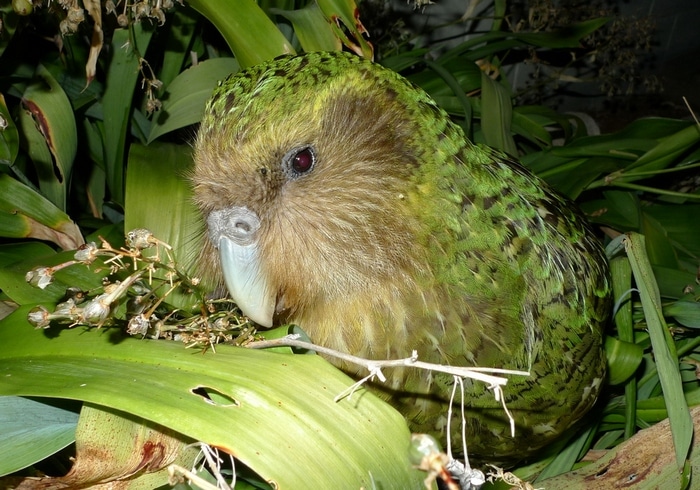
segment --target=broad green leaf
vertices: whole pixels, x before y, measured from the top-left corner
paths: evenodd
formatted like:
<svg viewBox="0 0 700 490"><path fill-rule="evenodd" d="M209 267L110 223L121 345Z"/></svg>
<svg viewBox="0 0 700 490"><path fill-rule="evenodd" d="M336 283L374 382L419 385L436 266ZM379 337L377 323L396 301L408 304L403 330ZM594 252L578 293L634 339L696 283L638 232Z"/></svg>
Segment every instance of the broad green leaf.
<svg viewBox="0 0 700 490"><path fill-rule="evenodd" d="M131 134L140 144L147 144L148 133L150 133L151 123L146 114L140 109L134 108L131 124Z"/></svg>
<svg viewBox="0 0 700 490"><path fill-rule="evenodd" d="M181 343L123 338L119 331L78 328L67 330L34 330L25 319L30 307L22 307L0 323L0 379L0 395L59 397L82 400L131 414L229 452L254 471L280 488L406 488L418 488L424 476L411 468L408 458L409 430L400 414L370 393L362 390L338 402L333 399L352 384L352 380L318 356L280 354L221 345L213 352L204 353L187 349ZM215 392L227 399L229 403L214 403L202 391Z"/></svg>
<svg viewBox="0 0 700 490"><path fill-rule="evenodd" d="M662 297L676 299L682 297L688 288L693 288L696 284L696 273L687 271L653 265L653 269Z"/></svg>
<svg viewBox="0 0 700 490"><path fill-rule="evenodd" d="M638 401L638 409L637 414L644 422L653 423L660 421L668 417L667 406L666 401L664 396L660 395ZM692 407L700 405L700 388L696 387L684 391L685 401L688 406Z"/></svg>
<svg viewBox="0 0 700 490"><path fill-rule="evenodd" d="M655 142L647 139L619 138L612 138L604 136L587 136L579 139L566 146L553 148L552 153L557 156L570 158L602 156L619 158L628 161L635 161L640 154L654 147Z"/></svg>
<svg viewBox="0 0 700 490"><path fill-rule="evenodd" d="M491 32L497 32L501 31L502 25L507 13L507 0L494 0L493 4L494 4L493 20L491 28Z"/></svg>
<svg viewBox="0 0 700 490"><path fill-rule="evenodd" d="M515 38L536 46L552 48L576 48L581 47L581 40L607 23L612 19L605 17L600 17L576 23L550 32L536 32L532 33L528 32L516 33L512 34Z"/></svg>
<svg viewBox="0 0 700 490"><path fill-rule="evenodd" d="M163 105L153 122L148 140L149 144L160 136L174 130L198 123L201 119L205 105L217 84L229 75L238 71L239 67L235 59L231 58L217 58L206 60L184 71L168 86L163 98Z"/></svg>
<svg viewBox="0 0 700 490"><path fill-rule="evenodd" d="M534 152L523 155L520 158L521 163L528 168L535 174L546 180L545 174L550 175L555 175L560 172L562 168L575 168L585 163L586 159L572 159L564 157L560 157L552 154L549 150Z"/></svg>
<svg viewBox="0 0 700 490"><path fill-rule="evenodd" d="M482 95L481 118L481 126L486 143L491 146L505 152L512 156L517 156L518 152L510 130L512 119L512 106L509 93L507 89L484 73L482 73Z"/></svg>
<svg viewBox="0 0 700 490"><path fill-rule="evenodd" d="M35 241L37 242L29 241L28 242L7 244L0 245L0 269L8 266L12 264L29 258L38 259L45 257L50 257L56 254L55 250L43 242ZM4 290L4 285L0 284L0 290Z"/></svg>
<svg viewBox="0 0 700 490"><path fill-rule="evenodd" d="M54 274L54 281L45 288L41 289L31 285L25 279L27 272L38 267L50 267L67 262L73 259L74 251L69 251L56 254L52 250L49 255L35 244L22 244L8 245L0 249L2 253L9 247L9 254L15 254L24 250L25 254L22 260L10 261L12 256L8 257L8 263L3 263L0 269L0 289L15 302L21 305L52 304L59 302L65 296L67 288L71 287L83 290L88 290L102 287L101 278L108 272L106 269L98 274L83 266L75 266L62 269Z"/></svg>
<svg viewBox="0 0 700 490"><path fill-rule="evenodd" d="M509 37L510 33L503 31L490 31L481 35L472 37L466 41L445 52L440 58L443 63L460 58L465 57L473 61L482 58L489 57L505 47L506 49L515 47L523 44ZM501 45L502 42L507 43L507 46Z"/></svg>
<svg viewBox="0 0 700 490"><path fill-rule="evenodd" d="M328 51L339 50L343 47L340 39L335 35L329 23L323 15L316 2L311 2L305 8L294 10L271 9L270 12L283 16L291 22L294 28L294 31L302 47L306 52L319 51Z"/></svg>
<svg viewBox="0 0 700 490"><path fill-rule="evenodd" d="M33 399L11 396L0 396L0 476L6 475L35 463L64 448L75 440L75 429L78 419L78 415L75 404L63 402L59 405L46 403L38 399Z"/></svg>
<svg viewBox="0 0 700 490"><path fill-rule="evenodd" d="M641 225L639 231L644 235L645 239L646 248L649 260L652 264L677 269L679 264L677 254L668 236L663 224L642 211L641 218Z"/></svg>
<svg viewBox="0 0 700 490"><path fill-rule="evenodd" d="M226 0L192 0L187 3L213 23L229 45L241 67L245 68L276 57L280 55L295 52L292 46L261 8L256 4L255 0L237 0L233 2Z"/></svg>
<svg viewBox="0 0 700 490"><path fill-rule="evenodd" d="M697 224L698 216L700 216L700 205L694 204L689 204L679 205L662 205L646 206L643 213L660 223L668 237L672 242L677 244L692 255L700 255L700 228Z"/></svg>
<svg viewBox="0 0 700 490"><path fill-rule="evenodd" d="M380 64L397 72L400 72L416 64L421 63L424 57L430 51L427 49L414 49L407 52L397 53L397 54L385 57L376 61Z"/></svg>
<svg viewBox="0 0 700 490"><path fill-rule="evenodd" d="M26 152L36 172L39 188L41 195L47 199L54 205L61 210L65 210L65 189L62 189L57 183L53 165L53 158L47 142L42 132L37 126L34 118L29 110L25 109L20 109L18 113L18 126L27 149Z"/></svg>
<svg viewBox="0 0 700 490"><path fill-rule="evenodd" d="M565 144L569 144L572 137L577 138L581 138L587 135L588 131L584 122L576 114L562 114L548 107L532 105L522 105L513 107L513 116L518 115L532 120L544 127L553 126L562 130Z"/></svg>
<svg viewBox="0 0 700 490"><path fill-rule="evenodd" d="M47 69L38 64L36 71L37 81L28 86L23 95L22 104L26 110L21 114L29 114L34 121L37 129L45 139L50 155L47 161L45 156L34 161L39 179L39 185L45 195L61 209L65 209L68 186L68 181L77 150L77 130L73 110L69 100L62 88Z"/></svg>
<svg viewBox="0 0 700 490"><path fill-rule="evenodd" d="M608 360L608 383L612 385L617 385L626 381L635 373L642 361L643 350L639 345L629 342L622 341L608 335L605 344L606 356Z"/></svg>
<svg viewBox="0 0 700 490"><path fill-rule="evenodd" d="M112 58L107 68L107 80L102 102L104 126L104 160L106 177L112 200L120 204L124 203L124 174L125 158L128 147L127 138L132 111L132 99L137 80L139 76L139 60L133 45L135 43L139 53L145 53L149 43L153 30L145 27L145 23L135 23L132 29L115 29L111 43Z"/></svg>
<svg viewBox="0 0 700 490"><path fill-rule="evenodd" d="M629 170L646 171L665 168L691 146L700 143L700 127L697 125L692 125L672 135L661 138L653 148L649 150L627 169Z"/></svg>
<svg viewBox="0 0 700 490"><path fill-rule="evenodd" d="M590 439L594 432L594 427L591 427L577 436L574 440L558 453L552 461L538 476L536 481L540 481L566 472L571 470L574 464L579 458L583 448L590 445Z"/></svg>
<svg viewBox="0 0 700 490"><path fill-rule="evenodd" d="M608 135L600 135L601 138L607 137L611 139L648 139L657 140L664 137L672 135L690 126L691 122L682 120L656 117L643 117L632 122L619 131Z"/></svg>
<svg viewBox="0 0 700 490"><path fill-rule="evenodd" d="M609 379L612 385L614 380L619 383L625 381L625 415L623 435L626 440L632 437L636 430L637 392L637 377L630 374L638 369L643 359L643 349L638 344L634 344L635 338L632 305L632 275L631 266L627 257L618 255L610 260L610 266L615 304L614 320L617 331L617 339L610 335L606 337L606 352L608 359L612 357L608 348L611 343L620 343L628 348L619 351L620 361L609 361ZM639 350L635 353L631 345L635 345Z"/></svg>
<svg viewBox="0 0 700 490"><path fill-rule="evenodd" d="M472 106L470 101L466 95L459 82L451 73L439 64L426 59L425 62L428 67L436 73L439 77L443 79L460 104L460 109L459 113L464 116L464 122L462 126L466 135L470 135L471 133Z"/></svg>
<svg viewBox="0 0 700 490"><path fill-rule="evenodd" d="M609 432L605 432L596 443L593 449L600 450L608 449L618 444L623 433L623 430L610 430Z"/></svg>
<svg viewBox="0 0 700 490"><path fill-rule="evenodd" d="M66 249L73 249L84 243L79 229L64 212L38 193L6 174L0 174L0 236L19 238L37 238L51 241Z"/></svg>
<svg viewBox="0 0 700 490"><path fill-rule="evenodd" d="M693 301L677 301L663 307L663 310L665 315L673 317L677 322L686 327L693 328L700 328L700 303Z"/></svg>
<svg viewBox="0 0 700 490"><path fill-rule="evenodd" d="M87 117L82 119L82 129L84 136L84 143L86 147L84 151L86 150L91 160L96 164L93 166L99 168L104 174L104 161L105 157L104 152L104 125L102 121L98 120L94 121Z"/></svg>
<svg viewBox="0 0 700 490"><path fill-rule="evenodd" d="M13 10L11 2L5 2L0 5L0 18L2 18L3 24L3 29L2 34L0 37L0 56L2 56L6 48L13 37L20 20L20 16Z"/></svg>
<svg viewBox="0 0 700 490"><path fill-rule="evenodd" d="M635 281L639 290L648 330L652 343L654 355L669 417L678 468L683 468L693 438L693 425L683 393L675 347L663 317L659 293L650 264L645 252L644 237L636 233L630 233L625 240L625 248L629 257Z"/></svg>
<svg viewBox="0 0 700 490"><path fill-rule="evenodd" d="M89 179L86 188L87 198L90 208L90 214L95 218L101 218L105 209L103 205L107 196L107 187L106 174L103 166L96 164L92 166ZM99 158L92 161L100 162L103 157L103 140L100 138L99 129L102 125L99 122L92 124L85 118L84 123L85 133L91 135L86 137L91 151L99 152Z"/></svg>
<svg viewBox="0 0 700 490"><path fill-rule="evenodd" d="M19 138L17 128L11 116L6 104L4 96L0 92L0 164L8 165L12 165L17 157L19 149Z"/></svg>
<svg viewBox="0 0 700 490"><path fill-rule="evenodd" d="M536 116L530 116L523 113L514 108L512 115L512 129L515 134L519 134L529 140L537 143L541 146L551 146L552 142L551 132L546 129L546 120L540 119Z"/></svg>
<svg viewBox="0 0 700 490"><path fill-rule="evenodd" d="M582 192L590 188L593 181L602 174L618 169L618 161L608 158L597 157L586 159L573 159L568 161L560 162L557 166L541 172L537 174L545 180L557 190L572 199L577 199ZM616 209L612 209L611 212L615 213ZM574 178L570 177L573 175L577 176Z"/></svg>
<svg viewBox="0 0 700 490"><path fill-rule="evenodd" d="M168 20L169 29L166 30L165 50L163 54L163 62L158 74L158 79L163 83L163 87L158 92L158 96L162 95L164 89L168 87L179 74L191 56L191 46L193 39L197 33L197 24L201 17L195 11L190 8L179 6L173 10L172 15Z"/></svg>
<svg viewBox="0 0 700 490"><path fill-rule="evenodd" d="M125 214L125 228L127 232L136 228L145 228L150 230L156 237L172 246L175 260L187 269L192 269L199 258L201 250L202 229L199 212L193 204L191 192L186 176L192 165L191 151L190 146L160 143L155 143L148 146L133 144L129 154ZM188 309L199 299L194 296L175 292L168 297L169 303ZM167 212L167 219L164 219L163 211Z"/></svg>
<svg viewBox="0 0 700 490"><path fill-rule="evenodd" d="M610 259L610 267L615 305L614 319L619 339L624 342L634 342L634 329L632 315L632 276L631 267L627 258L622 256L618 256Z"/></svg>
<svg viewBox="0 0 700 490"><path fill-rule="evenodd" d="M30 112L26 110L20 110L18 116L19 128L22 134L22 138L25 142L27 146L27 154L33 165L37 178L41 195L47 199L55 206L59 209L65 210L65 190L57 183L53 165L53 158L49 149L46 139L37 126Z"/></svg>
<svg viewBox="0 0 700 490"><path fill-rule="evenodd" d="M359 17L359 10L354 0L315 0L318 6L325 17L330 23L332 29L335 34L347 48L359 55L371 60L374 56L374 47L363 37L368 34Z"/></svg>
<svg viewBox="0 0 700 490"><path fill-rule="evenodd" d="M86 110L90 105L100 102L104 89L103 79L94 79L87 85L85 64L86 66L90 52L90 45L80 36L66 36L62 38L64 52L71 54L65 57L52 57L43 61L44 66L59 83L70 101L72 109L77 114L76 123L81 115L80 109Z"/></svg>
<svg viewBox="0 0 700 490"><path fill-rule="evenodd" d="M470 59L474 60L482 58L487 58L503 50L532 45L547 48L577 48L581 46L580 40L601 27L611 19L605 18L596 18L552 31L531 33L516 33L493 30L481 35L473 37L446 52L443 58L445 60L466 56Z"/></svg>
<svg viewBox="0 0 700 490"><path fill-rule="evenodd" d="M407 78L427 92L434 98L447 95L451 95L464 94L479 90L482 83L481 77L482 72L476 64L472 62L460 60L443 63L440 59L431 63L423 59L418 59L415 63L427 64L428 69L415 73L408 74ZM451 81L456 80L460 90L455 90L455 86ZM440 106L452 113L446 106Z"/></svg>
<svg viewBox="0 0 700 490"><path fill-rule="evenodd" d="M476 62L480 60L489 60L497 58L499 54L505 52L519 48L523 48L527 46L527 44L516 39L508 38L491 42L490 42L481 47L475 48L464 54L464 58L473 62Z"/></svg>
<svg viewBox="0 0 700 490"><path fill-rule="evenodd" d="M638 195L634 193L626 191L610 190L603 193L604 199L600 200L591 201L581 204L582 209L589 215L594 215L593 221L606 224L614 228L625 231L630 230L638 230L641 225L641 215ZM604 213L597 213L598 210L604 210Z"/></svg>

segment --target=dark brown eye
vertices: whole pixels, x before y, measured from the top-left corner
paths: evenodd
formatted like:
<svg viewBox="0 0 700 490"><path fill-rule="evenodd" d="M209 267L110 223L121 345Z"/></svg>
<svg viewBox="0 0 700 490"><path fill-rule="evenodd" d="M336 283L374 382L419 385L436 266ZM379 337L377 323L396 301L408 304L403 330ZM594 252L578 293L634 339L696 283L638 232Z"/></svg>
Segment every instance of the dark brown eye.
<svg viewBox="0 0 700 490"><path fill-rule="evenodd" d="M291 164L293 170L299 173L304 173L308 171L312 168L314 161L314 156L309 148L305 148L297 153L293 158Z"/></svg>
<svg viewBox="0 0 700 490"><path fill-rule="evenodd" d="M300 177L313 169L315 162L315 154L314 149L310 146L303 146L305 147L296 148L288 152L283 158L283 168L288 177L292 178L292 179Z"/></svg>

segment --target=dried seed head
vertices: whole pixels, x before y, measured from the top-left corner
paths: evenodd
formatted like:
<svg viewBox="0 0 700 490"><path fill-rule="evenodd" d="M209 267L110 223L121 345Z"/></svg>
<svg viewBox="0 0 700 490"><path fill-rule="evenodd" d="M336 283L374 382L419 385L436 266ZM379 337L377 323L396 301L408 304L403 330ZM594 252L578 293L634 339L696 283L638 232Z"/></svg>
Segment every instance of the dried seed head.
<svg viewBox="0 0 700 490"><path fill-rule="evenodd" d="M106 294L102 294L87 303L85 307L82 308L80 312L81 320L85 323L101 325L107 318L110 312L110 305L104 301L108 295Z"/></svg>
<svg viewBox="0 0 700 490"><path fill-rule="evenodd" d="M77 308L74 300L71 298L66 301L57 305L53 315L65 317L71 319L76 319L79 312L79 308Z"/></svg>
<svg viewBox="0 0 700 490"><path fill-rule="evenodd" d="M27 272L25 276L25 280L30 284L35 287L39 287L40 289L44 289L53 282L53 269L48 267L38 267L34 269Z"/></svg>
<svg viewBox="0 0 700 490"><path fill-rule="evenodd" d="M74 24L79 24L84 21L85 17L83 8L71 8L67 14L67 19L69 23Z"/></svg>
<svg viewBox="0 0 700 490"><path fill-rule="evenodd" d="M151 8L147 1L144 1L136 3L132 6L132 11L136 20L138 21L143 17L149 16Z"/></svg>
<svg viewBox="0 0 700 490"><path fill-rule="evenodd" d="M36 328L48 328L50 323L50 314L48 310L42 306L37 306L31 310L28 314L28 321Z"/></svg>
<svg viewBox="0 0 700 490"><path fill-rule="evenodd" d="M93 242L91 242L80 246L74 255L74 259L87 265L91 263L96 259L98 250L97 245Z"/></svg>
<svg viewBox="0 0 700 490"><path fill-rule="evenodd" d="M148 318L143 314L139 314L131 318L128 323L126 330L128 334L133 335L140 335L145 336L147 333L150 326L150 322Z"/></svg>
<svg viewBox="0 0 700 490"><path fill-rule="evenodd" d="M128 247L140 250L152 247L153 245L157 243L151 231L150 230L141 228L142 229L134 229L127 233L126 239L126 243Z"/></svg>

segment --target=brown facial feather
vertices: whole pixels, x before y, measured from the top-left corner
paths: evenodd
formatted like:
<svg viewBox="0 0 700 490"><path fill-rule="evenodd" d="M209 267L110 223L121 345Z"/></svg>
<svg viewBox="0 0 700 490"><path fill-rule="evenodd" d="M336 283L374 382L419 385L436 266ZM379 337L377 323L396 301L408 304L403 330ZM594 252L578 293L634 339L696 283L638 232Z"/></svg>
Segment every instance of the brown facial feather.
<svg viewBox="0 0 700 490"><path fill-rule="evenodd" d="M400 210L417 160L407 144L411 132L418 130L405 121L405 111L392 96L363 95L357 88L342 90L329 86L326 93L308 94L308 102L302 111L285 115L281 118L261 118L254 133L246 128L230 137L229 130L208 135L212 138L198 155L195 189L198 204L204 211L234 205L245 205L259 215L262 222L260 247L263 255L271 260L266 264L268 277L274 278L274 288L279 294L279 303L287 318L295 318L306 306L333 302L338 298L359 293L363 296L400 276L410 281L414 270L426 270L425 259L416 246L415 229L421 226L409 219L409 212ZM289 179L281 165L282 158L290 149L310 145L317 156L312 173Z"/></svg>

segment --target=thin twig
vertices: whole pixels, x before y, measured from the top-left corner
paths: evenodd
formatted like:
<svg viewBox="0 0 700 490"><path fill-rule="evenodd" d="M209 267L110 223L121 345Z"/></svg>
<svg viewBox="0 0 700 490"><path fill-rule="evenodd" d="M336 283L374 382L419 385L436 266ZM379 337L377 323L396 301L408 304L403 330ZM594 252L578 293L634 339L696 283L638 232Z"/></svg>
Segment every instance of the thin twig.
<svg viewBox="0 0 700 490"><path fill-rule="evenodd" d="M530 376L530 372L495 368L469 367L443 365L418 361L417 351L413 351L412 356L408 358L389 360L370 360L300 340L298 334L293 334L277 339L251 342L247 347L259 349L284 346L300 348L313 351L330 356L334 358L364 367L372 373L367 379L375 375L382 381L386 380L380 370L384 368L397 367L410 367L449 374L456 376L471 378L488 384L490 389L507 384L508 379L491 374L504 374Z"/></svg>

